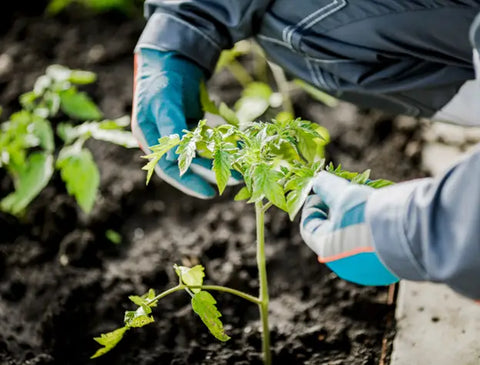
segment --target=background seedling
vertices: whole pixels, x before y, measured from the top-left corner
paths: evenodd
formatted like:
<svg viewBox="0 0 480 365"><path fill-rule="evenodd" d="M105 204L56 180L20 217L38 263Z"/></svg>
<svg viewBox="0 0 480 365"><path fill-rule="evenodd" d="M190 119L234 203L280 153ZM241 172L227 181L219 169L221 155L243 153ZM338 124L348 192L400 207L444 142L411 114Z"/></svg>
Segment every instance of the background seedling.
<svg viewBox="0 0 480 365"><path fill-rule="evenodd" d="M83 211L89 213L92 209L98 193L100 175L90 150L83 146L87 140L92 138L120 145L129 148L138 146L130 132L125 130L129 123L129 117L100 121L103 114L87 94L78 90L77 86L89 84L96 80L96 75L91 72L69 69L59 65L53 65L47 68L46 73L38 78L32 91L23 94L19 99L23 109L11 115L9 120L0 125L0 169L5 169L12 179L15 190L0 200L0 209L16 216L22 215L28 206L48 184L55 171L58 170L69 194L73 195ZM56 124L56 134L62 142L56 142L53 124ZM54 123L61 118L69 122Z"/></svg>

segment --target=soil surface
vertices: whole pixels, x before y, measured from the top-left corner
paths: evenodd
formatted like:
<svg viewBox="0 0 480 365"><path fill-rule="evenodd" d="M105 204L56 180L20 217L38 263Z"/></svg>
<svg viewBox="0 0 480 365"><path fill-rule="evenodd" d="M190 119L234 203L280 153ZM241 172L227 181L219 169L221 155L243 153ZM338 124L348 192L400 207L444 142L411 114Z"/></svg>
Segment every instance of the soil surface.
<svg viewBox="0 0 480 365"><path fill-rule="evenodd" d="M22 222L0 212L0 365L37 364L138 364L261 364L258 308L227 294L215 294L228 333L232 339L224 344L214 339L190 308L188 294L176 293L162 300L154 312L156 323L138 330L129 331L119 347L98 360L88 360L98 346L91 338L122 325L124 311L134 307L127 299L128 295L143 293L151 287L159 291L174 285L177 280L171 267L175 263L190 265L200 263L206 267L208 283L226 285L252 293L257 291L255 252L255 221L252 206L229 202L235 191L213 201L202 201L186 196L156 178L147 188L139 152L93 141L90 146L101 171L101 194L90 217L81 213L57 176L35 201ZM393 305L387 303L387 290L357 286L338 279L328 268L317 263L315 255L302 243L297 222L290 223L286 215L272 209L266 218L267 249L271 302L271 323L274 364L378 364L382 356L382 345L394 334ZM3 22L0 40L0 103L4 108L3 120L18 107L17 96L30 88L48 64L56 63L96 71L99 76L98 83L87 88L109 118L131 113L132 50L144 24L142 19L127 19L120 15L87 16L72 13L52 19L44 17L33 11L29 14L21 12ZM346 103L330 110L301 93L294 97L298 115L325 125L331 132L332 142L328 148L330 158L351 170L372 169L374 177L386 177L397 181L420 176L419 163L419 123L409 118L394 118L376 111L360 110ZM212 80L211 87L222 97L235 94L239 87L232 78L224 73ZM106 238L105 232L110 229L120 232L123 241L116 246ZM0 171L0 197L6 194L12 182Z"/></svg>

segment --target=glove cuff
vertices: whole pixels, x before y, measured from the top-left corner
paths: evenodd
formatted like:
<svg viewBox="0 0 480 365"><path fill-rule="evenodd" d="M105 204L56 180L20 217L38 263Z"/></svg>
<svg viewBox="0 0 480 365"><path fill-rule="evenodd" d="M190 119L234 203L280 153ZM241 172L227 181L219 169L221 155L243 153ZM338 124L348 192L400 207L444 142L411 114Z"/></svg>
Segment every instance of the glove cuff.
<svg viewBox="0 0 480 365"><path fill-rule="evenodd" d="M414 180L409 182L399 184L377 190L369 197L366 208L366 221L370 226L373 238L373 243L376 253L383 264L393 273L400 278L417 281L426 280L426 274L417 261L411 249L406 232L405 222L411 195L413 192L423 180Z"/></svg>

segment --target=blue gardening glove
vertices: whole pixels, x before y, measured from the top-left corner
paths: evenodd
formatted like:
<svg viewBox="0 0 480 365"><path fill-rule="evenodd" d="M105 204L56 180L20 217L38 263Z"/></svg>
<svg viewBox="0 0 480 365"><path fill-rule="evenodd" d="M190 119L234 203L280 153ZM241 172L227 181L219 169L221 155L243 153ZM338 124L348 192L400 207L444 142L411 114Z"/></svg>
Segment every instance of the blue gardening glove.
<svg viewBox="0 0 480 365"><path fill-rule="evenodd" d="M174 52L163 52L151 49L141 49L135 56L135 75L132 126L132 131L144 152L150 153L149 147L157 144L160 137L176 134L182 135L182 131L190 126L196 126L198 122L203 116L199 98L199 86L204 77L202 70L194 63ZM215 183L215 177L211 170L211 161L200 158L194 159L191 167L184 175L180 176L175 149L171 149L159 162L155 170L156 174L166 182L189 195L204 199L212 198L216 194L214 189L209 183ZM234 179L229 183L237 183Z"/></svg>
<svg viewBox="0 0 480 365"><path fill-rule="evenodd" d="M320 172L314 181L313 186L314 195L309 196L302 212L301 229L301 235L309 247L318 254L320 262L324 263L341 278L356 283L364 285L388 285L399 281L382 263L375 252L372 235L369 226L365 221L365 210L367 199L374 190L370 187L355 184L327 172Z"/></svg>

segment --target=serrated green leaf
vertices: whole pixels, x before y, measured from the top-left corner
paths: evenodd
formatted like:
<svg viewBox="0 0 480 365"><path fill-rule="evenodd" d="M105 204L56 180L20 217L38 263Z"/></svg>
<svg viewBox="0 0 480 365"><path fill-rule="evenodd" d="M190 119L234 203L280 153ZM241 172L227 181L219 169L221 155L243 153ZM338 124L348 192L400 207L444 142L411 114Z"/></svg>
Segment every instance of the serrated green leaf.
<svg viewBox="0 0 480 365"><path fill-rule="evenodd" d="M61 107L62 111L70 117L74 119L85 121L90 120L98 120L102 118L102 114L94 102L90 98L86 93L80 92L72 88L64 91L60 92Z"/></svg>
<svg viewBox="0 0 480 365"><path fill-rule="evenodd" d="M216 301L211 294L205 291L198 291L192 298L191 302L194 312L198 314L203 322L207 327L211 333L213 335L219 340L225 342L231 338L225 333L222 322L220 320L221 314L218 310L215 305Z"/></svg>
<svg viewBox="0 0 480 365"><path fill-rule="evenodd" d="M149 161L146 165L141 168L147 171L146 185L148 184L153 174L155 168L160 159L170 150L175 147L180 143L180 137L176 134L174 135L166 136L159 139L159 145L151 146L150 149L152 153L141 158L149 159Z"/></svg>
<svg viewBox="0 0 480 365"><path fill-rule="evenodd" d="M129 327L138 328L145 326L151 323L155 322L153 316L141 315L143 316L138 316L131 320L128 325Z"/></svg>
<svg viewBox="0 0 480 365"><path fill-rule="evenodd" d="M370 169L368 169L363 172L358 174L351 180L353 183L362 184L362 185L367 183L368 180L370 175Z"/></svg>
<svg viewBox="0 0 480 365"><path fill-rule="evenodd" d="M395 184L392 181L383 179L378 179L376 180L369 181L365 184L371 187L376 189L381 188Z"/></svg>
<svg viewBox="0 0 480 365"><path fill-rule="evenodd" d="M201 265L197 265L191 268L183 266L174 265L175 271L184 284L190 286L201 286L203 283L203 279L205 275L204 271L204 267ZM202 289L191 289L193 293L198 293Z"/></svg>
<svg viewBox="0 0 480 365"><path fill-rule="evenodd" d="M289 216L292 222L303 205L311 190L312 186L313 177L306 177L298 179L295 183L295 187L288 193L286 201L287 209ZM294 181L293 179L290 181Z"/></svg>
<svg viewBox="0 0 480 365"><path fill-rule="evenodd" d="M245 186L240 189L240 191L235 195L234 200L237 201L246 200L250 198L251 197L251 193L250 192L246 186Z"/></svg>
<svg viewBox="0 0 480 365"><path fill-rule="evenodd" d="M57 167L60 171L61 178L65 182L68 193L74 196L79 205L85 213L89 213L92 209L96 199L100 181L100 175L97 167L89 150L85 149L77 150L74 148L65 147L60 153L57 162Z"/></svg>
<svg viewBox="0 0 480 365"><path fill-rule="evenodd" d="M264 196L277 207L283 210L286 210L286 202L283 188L279 182L281 178L281 173L272 169L272 167L264 163L259 163L254 169L252 176L253 181L252 196L251 200L258 201Z"/></svg>
<svg viewBox="0 0 480 365"><path fill-rule="evenodd" d="M103 355L108 352L112 349L120 342L128 328L126 326L117 329L111 332L103 334L99 337L94 338L95 341L104 347L100 348L90 359L96 358Z"/></svg>
<svg viewBox="0 0 480 365"><path fill-rule="evenodd" d="M196 146L197 140L192 132L191 134L184 135L176 151L178 155L178 164L180 172L180 176L186 172L190 166L196 154Z"/></svg>
<svg viewBox="0 0 480 365"><path fill-rule="evenodd" d="M8 195L0 201L0 209L15 215L17 215L23 211L30 203L43 189L48 183L53 173L53 157L51 154L42 152L33 152L26 162L26 165L19 171L15 182L16 188L14 192Z"/></svg>
<svg viewBox="0 0 480 365"><path fill-rule="evenodd" d="M133 295L128 297L130 301L131 301L135 304L139 306L145 305L146 304L144 299L142 297Z"/></svg>
<svg viewBox="0 0 480 365"><path fill-rule="evenodd" d="M150 307L145 304L141 304L141 306L135 311L125 311L124 322L127 327L132 327L139 328L154 322L153 316L148 316L152 311ZM140 298L139 296L135 298Z"/></svg>
<svg viewBox="0 0 480 365"><path fill-rule="evenodd" d="M216 180L220 196L222 194L226 186L231 175L231 155L226 151L220 149L216 149L214 155L213 161L213 165L212 169L215 173Z"/></svg>

